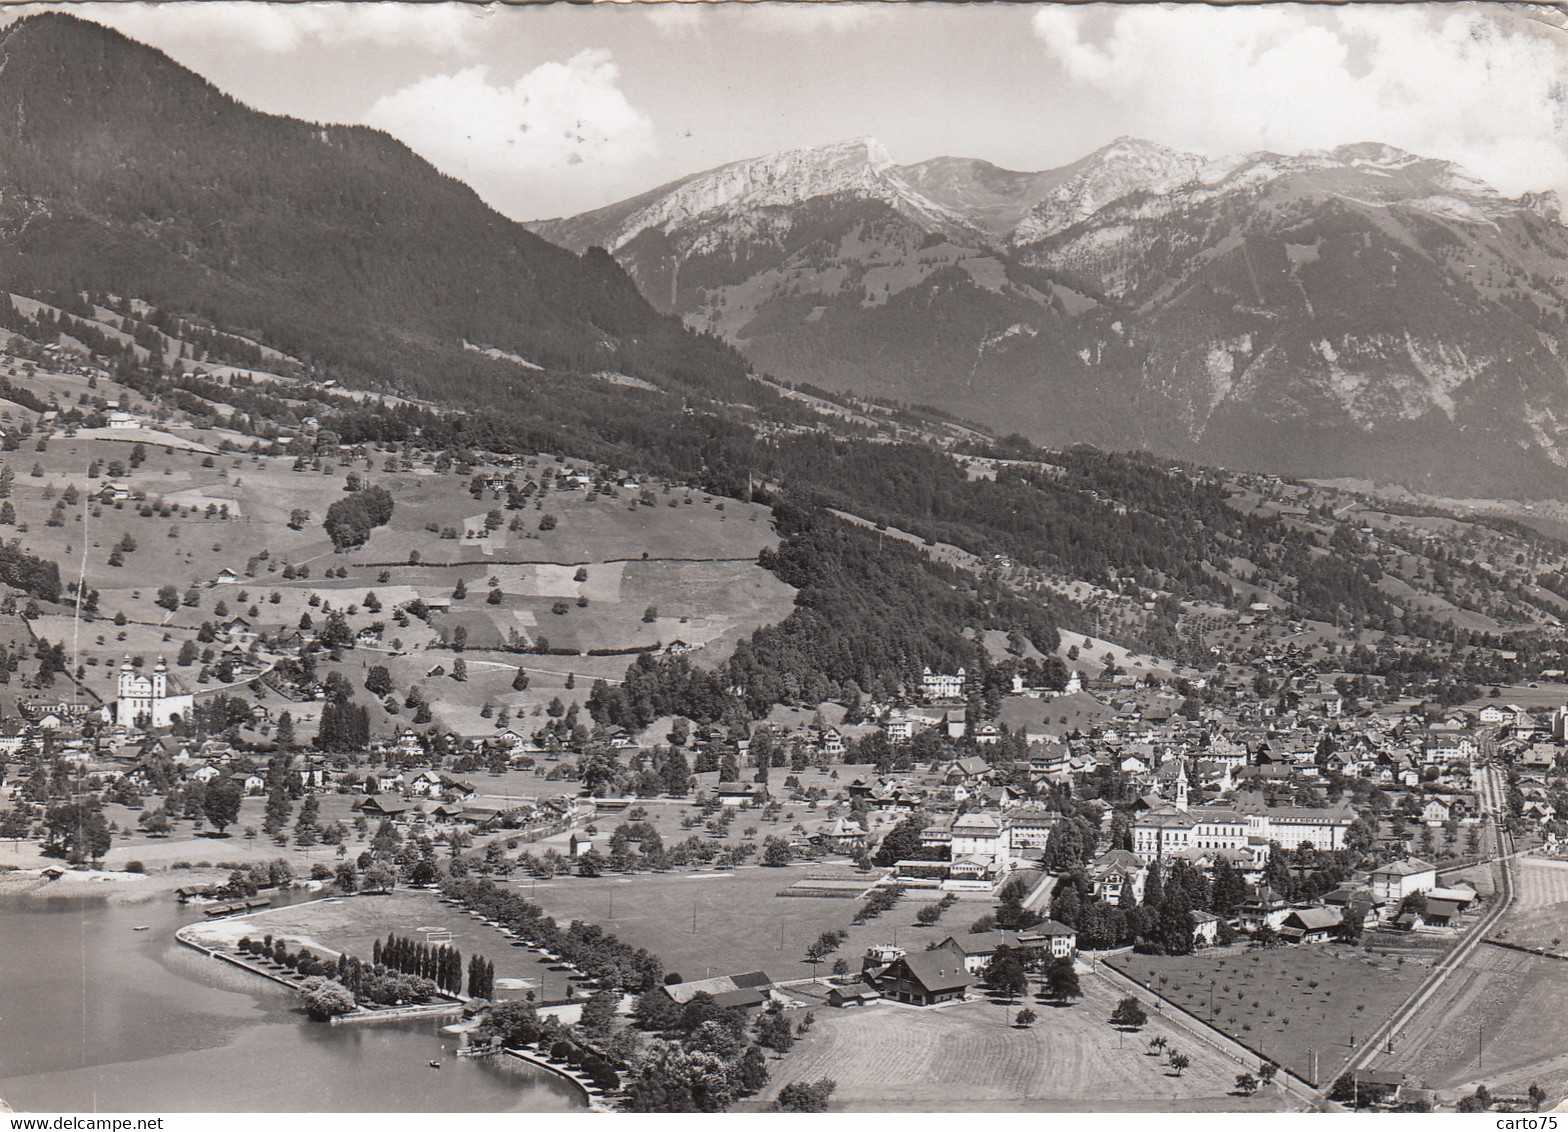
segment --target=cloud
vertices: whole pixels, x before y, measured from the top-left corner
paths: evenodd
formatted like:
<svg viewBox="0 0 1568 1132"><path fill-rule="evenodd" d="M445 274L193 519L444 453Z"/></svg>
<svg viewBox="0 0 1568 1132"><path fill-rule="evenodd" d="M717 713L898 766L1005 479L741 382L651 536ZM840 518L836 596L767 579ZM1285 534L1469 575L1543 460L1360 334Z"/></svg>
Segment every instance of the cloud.
<svg viewBox="0 0 1568 1132"><path fill-rule="evenodd" d="M852 3L844 0L785 0L778 2L763 2L737 5L731 10L745 21L747 27L764 32L796 34L812 34L822 31L841 33L887 19L896 5Z"/></svg>
<svg viewBox="0 0 1568 1132"><path fill-rule="evenodd" d="M365 123L389 131L449 174L461 177L474 173L558 172L572 166L614 167L653 152L654 129L649 117L630 103L618 85L619 70L606 49L584 49L567 61L542 64L510 85L492 83L486 66L473 66L457 72L426 77L376 101L365 115Z"/></svg>
<svg viewBox="0 0 1568 1132"><path fill-rule="evenodd" d="M1568 101L1568 53L1549 30L1484 6L1350 5L1326 10L1311 6L1136 5L1112 10L1050 4L1033 14L1033 29L1067 77L1110 101L1133 131L1160 142L1214 155L1257 149L1291 152L1376 140L1424 155L1452 160L1509 195L1568 182L1568 148L1563 109Z"/></svg>
<svg viewBox="0 0 1568 1132"><path fill-rule="evenodd" d="M661 33L676 37L697 34L702 30L705 23L704 14L705 5L699 0L660 0L641 5L643 12Z"/></svg>
<svg viewBox="0 0 1568 1132"><path fill-rule="evenodd" d="M496 10L490 6L445 2L364 3L270 3L241 0L178 0L167 3L88 3L72 8L75 12L141 40L163 44L230 43L270 54L285 54L311 43L340 47L369 45L386 48L421 48L436 52L472 53L477 47L484 31L484 20Z"/></svg>

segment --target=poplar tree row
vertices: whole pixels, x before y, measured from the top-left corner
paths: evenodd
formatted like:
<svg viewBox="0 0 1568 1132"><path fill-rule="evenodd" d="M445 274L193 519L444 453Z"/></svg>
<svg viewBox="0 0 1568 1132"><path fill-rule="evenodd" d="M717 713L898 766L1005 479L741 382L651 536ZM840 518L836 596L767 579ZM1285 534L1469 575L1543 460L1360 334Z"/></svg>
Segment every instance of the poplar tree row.
<svg viewBox="0 0 1568 1132"><path fill-rule="evenodd" d="M476 955L470 959L468 974L468 997L473 998L493 999L495 982L493 964L481 956Z"/></svg>
<svg viewBox="0 0 1568 1132"><path fill-rule="evenodd" d="M402 973L419 976L431 980L442 990L452 994L461 994L463 980L462 956L458 949L444 945L435 946L390 934L385 942L375 940L373 946L372 962ZM470 963L470 986L474 966Z"/></svg>

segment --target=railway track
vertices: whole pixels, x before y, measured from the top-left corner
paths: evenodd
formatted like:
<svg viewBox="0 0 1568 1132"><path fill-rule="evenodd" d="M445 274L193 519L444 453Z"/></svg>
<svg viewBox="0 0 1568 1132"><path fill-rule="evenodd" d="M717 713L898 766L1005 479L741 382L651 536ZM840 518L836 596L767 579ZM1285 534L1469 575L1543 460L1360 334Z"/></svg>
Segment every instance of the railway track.
<svg viewBox="0 0 1568 1132"><path fill-rule="evenodd" d="M1394 1038L1441 989L1451 975L1458 970L1483 942L1495 924L1507 911L1515 899L1513 860L1517 854L1503 821L1503 802L1505 794L1500 773L1494 766L1486 766L1479 777L1483 804L1491 821L1494 840L1493 862L1499 865L1501 880L1498 896L1493 905L1452 951L1439 962L1428 977L1412 994L1355 1052L1347 1063L1343 1072L1350 1073L1367 1067L1385 1047L1391 1046ZM1324 1091L1332 1085L1330 1081L1321 1086Z"/></svg>

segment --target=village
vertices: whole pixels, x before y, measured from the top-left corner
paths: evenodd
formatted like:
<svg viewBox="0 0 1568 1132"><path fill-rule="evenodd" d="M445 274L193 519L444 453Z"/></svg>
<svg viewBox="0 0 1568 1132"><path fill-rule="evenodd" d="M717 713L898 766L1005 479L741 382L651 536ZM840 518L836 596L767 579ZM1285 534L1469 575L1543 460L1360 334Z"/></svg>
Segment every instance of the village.
<svg viewBox="0 0 1568 1132"><path fill-rule="evenodd" d="M330 969L284 942L337 937L336 980L374 936L429 922L439 899L502 933L500 977L412 1008L391 990L348 996L354 1012L462 1009L476 1041L519 1012L546 1021L544 1061L590 1057L596 1101L651 1105L648 1034L692 1036L705 1010L797 1019L771 1048L780 1059L732 1099L754 1105L832 1079L841 1105L874 1107L926 1087L865 1064L866 1035L951 1062L971 1098L1308 1108L1348 1104L1424 1110L1473 1098L1482 1064L1427 1065L1370 1020L1398 1021L1420 992L1455 982L1443 958L1475 945L1559 958L1566 890L1521 908L1514 887L1560 856L1568 695L1558 670L1440 701L1368 672L1367 651L1394 635L1305 617L1252 580L1232 605L1179 601L1137 585L1094 586L876 527L1016 590L1049 589L1092 607L1094 632L1063 630L1050 651L1015 630L971 629L975 666L877 674L831 699L755 704L706 675L751 631L787 614L795 591L758 565L776 539L768 507L580 460L371 442L347 444L307 413L272 422L160 396L51 346L12 357L8 444L32 448L33 475L4 477L15 554L67 562L92 542L80 575L51 600L15 573L0 618L9 639L0 728L0 862L18 878L68 884L73 871L147 878L202 909L205 949L293 986ZM1207 474L1243 507L1311 529L1332 506L1281 480ZM1446 588L1452 615L1552 617L1548 598ZM333 508L369 494L387 484L390 514L339 546ZM283 923L301 885L311 900L259 961L237 933ZM331 386L269 374L280 405L315 406ZM1165 622L1183 655L1168 660L1134 643ZM1398 565L1411 519L1392 516L1379 552ZM711 697L701 713L671 710L670 679ZM1339 511L1371 533L1384 521L1364 502ZM1085 1067L1108 1036L1118 1043L1101 1079ZM215 366L196 375L217 385L260 378ZM1476 579L1503 555L1471 540ZM1511 1080L1496 1103L1538 1104ZM983 1065L1033 1050L995 1081ZM332 931L308 919L334 906Z"/></svg>

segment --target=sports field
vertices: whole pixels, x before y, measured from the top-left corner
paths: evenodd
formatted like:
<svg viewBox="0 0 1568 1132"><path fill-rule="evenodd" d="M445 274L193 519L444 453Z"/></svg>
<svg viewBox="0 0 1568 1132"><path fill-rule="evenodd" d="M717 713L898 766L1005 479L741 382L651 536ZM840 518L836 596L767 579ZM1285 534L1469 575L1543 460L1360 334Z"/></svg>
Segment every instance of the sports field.
<svg viewBox="0 0 1568 1132"><path fill-rule="evenodd" d="M597 878L562 877L536 883L527 878L513 880L512 887L564 923L579 918L603 925L634 946L647 948L661 958L667 968L690 979L760 969L777 981L811 978L814 969L805 958L805 949L827 929L849 930L850 938L815 971L826 978L836 957L844 957L855 970L867 946L891 942L914 951L954 934L963 934L974 920L994 907L990 898L961 900L932 928L914 924L916 912L937 895L909 896L884 915L855 927L850 922L862 900L826 897L780 897L775 895L809 873L850 871L840 866L794 865L781 868L742 867L727 873L689 873L610 875Z"/></svg>
<svg viewBox="0 0 1568 1132"><path fill-rule="evenodd" d="M258 939L267 935L300 943L320 951L345 952L369 962L375 941L393 933L422 942L432 939L431 929L450 932L450 939L438 939L458 948L466 959L481 954L495 966L498 998L521 997L527 989L544 990L542 997L560 998L568 984L565 973L551 970L531 949L514 945L508 937L460 909L442 903L429 891L399 890L389 894L326 899L195 924L188 931L197 941L212 946L234 946L244 935Z"/></svg>

